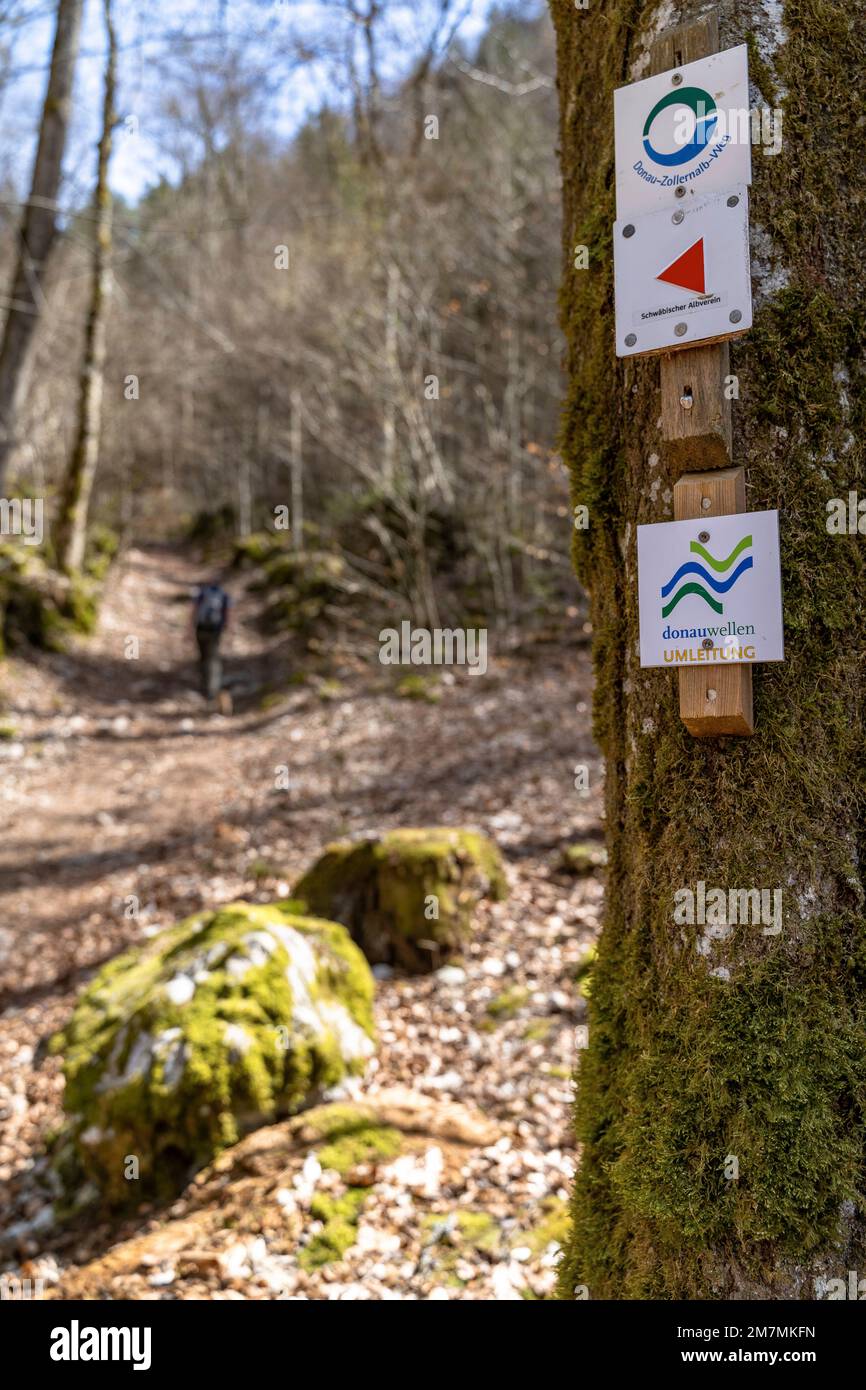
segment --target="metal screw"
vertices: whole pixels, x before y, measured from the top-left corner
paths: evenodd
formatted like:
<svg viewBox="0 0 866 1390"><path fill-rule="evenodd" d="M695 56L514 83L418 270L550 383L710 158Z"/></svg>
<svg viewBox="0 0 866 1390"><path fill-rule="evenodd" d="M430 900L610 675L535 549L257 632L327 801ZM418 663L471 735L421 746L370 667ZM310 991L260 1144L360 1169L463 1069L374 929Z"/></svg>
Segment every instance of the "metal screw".
<svg viewBox="0 0 866 1390"><path fill-rule="evenodd" d="M739 195L733 195L727 198L727 206L731 208L736 207L739 202Z"/></svg>
<svg viewBox="0 0 866 1390"><path fill-rule="evenodd" d="M678 210L673 214L672 218L672 222L677 225L681 223L684 219L684 213L682 210Z"/></svg>
<svg viewBox="0 0 866 1390"><path fill-rule="evenodd" d="M680 397L680 404L684 409L689 410L693 407L693 396L690 394L685 394Z"/></svg>
<svg viewBox="0 0 866 1390"><path fill-rule="evenodd" d="M677 198L681 198L685 197L686 193L686 189L682 186L678 186L675 191L675 195Z"/></svg>
<svg viewBox="0 0 866 1390"><path fill-rule="evenodd" d="M706 694L706 698L708 702L712 702L716 701L717 697L717 691L711 688L707 690Z"/></svg>
<svg viewBox="0 0 866 1390"><path fill-rule="evenodd" d="M631 333L626 336L625 341L625 346L631 347L635 345L637 340L635 333Z"/></svg>
<svg viewBox="0 0 866 1390"><path fill-rule="evenodd" d="M702 647L707 650L712 649L713 645L713 639L708 637L702 640Z"/></svg>
<svg viewBox="0 0 866 1390"><path fill-rule="evenodd" d="M676 86L682 84L683 79L682 74L678 73L673 73L672 80L672 84Z"/></svg>
<svg viewBox="0 0 866 1390"><path fill-rule="evenodd" d="M701 508L704 510L709 510L711 505L711 499L707 497L703 497L701 500Z"/></svg>
<svg viewBox="0 0 866 1390"><path fill-rule="evenodd" d="M735 310L730 313L729 318L732 323L739 323L742 318L742 312L738 310Z"/></svg>
<svg viewBox="0 0 866 1390"><path fill-rule="evenodd" d="M700 531L698 538L701 543L705 543L709 541L710 537L710 533L706 531Z"/></svg>
<svg viewBox="0 0 866 1390"><path fill-rule="evenodd" d="M629 224L624 227L623 231L623 235L625 238L629 238L633 236L635 232L635 227L631 224Z"/></svg>
<svg viewBox="0 0 866 1390"><path fill-rule="evenodd" d="M683 336L687 331L687 323L680 323L675 326L674 332L676 336Z"/></svg>

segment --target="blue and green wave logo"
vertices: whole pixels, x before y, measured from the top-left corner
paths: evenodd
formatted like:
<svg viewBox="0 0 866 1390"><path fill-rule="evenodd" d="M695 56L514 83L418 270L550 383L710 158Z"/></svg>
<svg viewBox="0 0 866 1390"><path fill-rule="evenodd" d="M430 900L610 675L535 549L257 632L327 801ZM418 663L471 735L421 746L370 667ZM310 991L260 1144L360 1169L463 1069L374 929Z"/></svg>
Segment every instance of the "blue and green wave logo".
<svg viewBox="0 0 866 1390"><path fill-rule="evenodd" d="M690 87L668 93L656 103L647 117L643 131L643 144L647 156L656 163L663 166L677 166L688 162L700 154L709 142L718 121L717 106L711 94L697 87ZM689 107L695 115L695 129L691 140L680 148L669 153L656 150L650 140L650 131L657 116L672 105Z"/></svg>
<svg viewBox="0 0 866 1390"><path fill-rule="evenodd" d="M696 574L701 582L690 579L679 588L669 602L662 607L662 617L667 618L683 598L690 594L700 597L720 616L723 612L723 605L707 591L706 584L717 594L724 594L730 591L742 574L753 567L753 559L751 555L741 560L732 573L728 573L743 551L752 546L752 535L746 535L736 545L726 559L718 560L698 541L690 542L690 552L701 557L705 564L692 560L681 565L672 577L661 589L661 599L666 599L681 581ZM728 577L716 578L704 566L709 565L716 575Z"/></svg>

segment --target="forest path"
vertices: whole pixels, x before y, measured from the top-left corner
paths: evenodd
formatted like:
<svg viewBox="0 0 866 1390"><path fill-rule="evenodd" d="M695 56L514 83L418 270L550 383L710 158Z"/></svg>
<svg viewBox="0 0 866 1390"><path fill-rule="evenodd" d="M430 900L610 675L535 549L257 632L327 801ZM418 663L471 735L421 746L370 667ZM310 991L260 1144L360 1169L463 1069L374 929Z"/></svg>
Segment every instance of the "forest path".
<svg viewBox="0 0 866 1390"><path fill-rule="evenodd" d="M481 908L463 985L437 990L435 977L382 980L376 992L382 1039L371 1085L409 1085L426 1094L468 1100L500 1119L532 1113L530 1166L550 1166L551 1191L562 1189L561 1146L570 1147L567 1074L573 1062L574 1026L584 1009L573 984L574 964L596 933L602 885L595 879L573 880L559 871L559 852L568 841L599 833L601 771L589 731L590 670L585 646L540 645L529 657L498 653L492 634L488 674L449 673L438 704L398 699L373 637L368 661L338 656L327 681L308 673L304 685L284 686L293 664L286 642L263 639L256 627L258 599L232 584L237 601L226 653L226 680L240 697L232 717L207 712L197 692L189 598L208 569L174 552L131 550L110 571L97 632L67 653L7 662L0 670L1 719L15 728L0 747L0 1181L12 1179L13 1211L29 1222L41 1209L29 1169L47 1128L58 1123L62 1081L56 1060L34 1066L34 1044L64 1022L77 992L97 964L194 910L244 897L262 902L283 895L325 844L338 835L412 824L474 824L497 839L510 865L511 899ZM527 1006L491 1033L486 1008L494 994L511 987L527 991ZM572 788L574 763L590 765L591 794L583 798ZM547 1032L543 1046L526 1029L536 1014ZM289 790L276 790L275 773L289 768ZM130 637L138 640L138 658L125 657ZM262 690L282 683L282 693L261 699Z"/></svg>
<svg viewBox="0 0 866 1390"><path fill-rule="evenodd" d="M116 949L118 915L129 926L124 899L132 893L143 903L139 881L151 860L170 862L232 809L243 774L242 762L261 711L233 720L207 711L199 694L191 616L191 593L209 570L190 558L165 551L131 550L109 574L98 629L92 638L75 640L66 654L42 654L32 662L12 662L2 681L4 717L15 733L1 745L0 817L6 824L0 855L4 905L2 929L26 932L27 956L15 959L11 973L16 991L51 983ZM241 589L224 646L226 682L248 692L261 680L268 649L254 629L256 607ZM10 986L0 964L0 988Z"/></svg>

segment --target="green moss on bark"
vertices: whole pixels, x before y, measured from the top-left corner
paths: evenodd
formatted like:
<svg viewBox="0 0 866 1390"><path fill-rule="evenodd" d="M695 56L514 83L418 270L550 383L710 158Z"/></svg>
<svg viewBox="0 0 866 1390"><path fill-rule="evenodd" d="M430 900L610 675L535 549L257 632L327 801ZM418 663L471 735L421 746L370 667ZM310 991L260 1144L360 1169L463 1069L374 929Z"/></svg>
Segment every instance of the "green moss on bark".
<svg viewBox="0 0 866 1390"><path fill-rule="evenodd" d="M787 0L781 36L764 9L736 0L719 5L722 48L750 39L761 95L784 102L783 149L775 158L755 149L751 209L756 316L752 333L731 348L740 394L734 405L734 463L746 465L749 509L780 509L786 661L754 670L757 731L752 739L694 740L679 722L676 684L669 672L640 670L637 659L636 525L671 519L674 474L659 437L659 370L656 361L615 361L609 229L614 217L612 93L627 80L663 9L656 3L614 0L577 11L569 0L550 0L557 33L564 191L564 274L561 302L569 384L561 437L576 502L589 506L590 528L575 534L575 565L590 591L596 679L594 728L605 755L609 859L605 924L592 976L589 1043L581 1058L576 1120L582 1153L560 1286L563 1298L586 1284L591 1298L815 1297L816 1280L863 1264L864 1242L860 1198L866 1149L866 929L864 925L864 538L827 535L827 500L866 492L864 473L866 302L862 272L862 223L866 178L857 156L863 123L850 98L866 60L866 20L861 12L822 0ZM675 925L673 894L701 880L710 885L782 889L784 930L776 937L746 926L698 951L699 929ZM590 270L574 268L574 246L590 246ZM682 3L677 18L696 18L702 6Z"/></svg>

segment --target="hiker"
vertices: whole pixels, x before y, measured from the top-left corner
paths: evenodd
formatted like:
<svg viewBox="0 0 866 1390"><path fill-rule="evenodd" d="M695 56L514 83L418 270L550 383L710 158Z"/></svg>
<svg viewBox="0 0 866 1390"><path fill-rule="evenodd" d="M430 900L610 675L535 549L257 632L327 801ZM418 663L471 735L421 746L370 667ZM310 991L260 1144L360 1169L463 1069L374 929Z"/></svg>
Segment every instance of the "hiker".
<svg viewBox="0 0 866 1390"><path fill-rule="evenodd" d="M221 660L219 650L222 635L227 625L230 600L228 595L216 579L203 585L197 590L194 601L193 621L200 659L200 677L202 694L207 701L215 701L219 695L221 684Z"/></svg>

